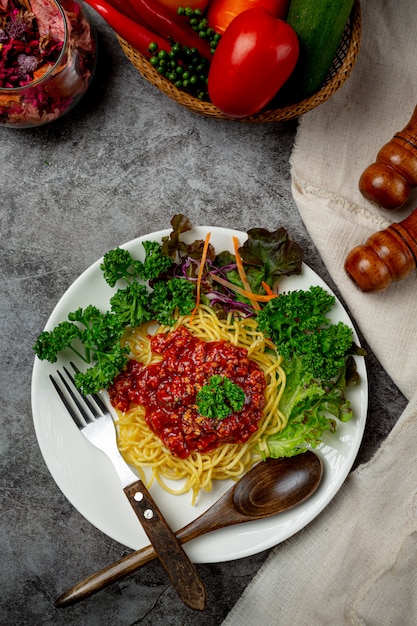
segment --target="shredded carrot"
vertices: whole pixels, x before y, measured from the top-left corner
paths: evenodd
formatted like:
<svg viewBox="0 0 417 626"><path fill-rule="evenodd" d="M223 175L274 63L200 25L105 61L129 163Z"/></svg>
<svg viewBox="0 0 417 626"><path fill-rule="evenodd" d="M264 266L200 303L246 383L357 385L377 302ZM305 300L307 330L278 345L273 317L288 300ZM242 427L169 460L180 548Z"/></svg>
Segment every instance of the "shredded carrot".
<svg viewBox="0 0 417 626"><path fill-rule="evenodd" d="M190 319L190 324L192 324L195 314L198 309L200 303L201 291L201 283L203 275L205 263L206 261L209 244L211 234L212 233L208 232L205 238L200 264L197 281L196 304L191 314Z"/></svg>
<svg viewBox="0 0 417 626"><path fill-rule="evenodd" d="M267 294L272 296L272 295L276 296L277 294L274 293L270 287L266 282L262 281L262 283L261 283L264 289Z"/></svg>
<svg viewBox="0 0 417 626"><path fill-rule="evenodd" d="M271 294L264 295L256 294L247 291L213 273L212 272L211 278L226 287L245 297L253 302L267 302L276 297L276 294L269 295Z"/></svg>
<svg viewBox="0 0 417 626"><path fill-rule="evenodd" d="M233 236L233 240L234 252L236 260L237 269L245 291L252 294L253 293L246 275L241 257L238 249L239 247L239 242L237 237ZM253 306L255 310L260 310L260 306L258 302L257 302L251 298L253 301Z"/></svg>

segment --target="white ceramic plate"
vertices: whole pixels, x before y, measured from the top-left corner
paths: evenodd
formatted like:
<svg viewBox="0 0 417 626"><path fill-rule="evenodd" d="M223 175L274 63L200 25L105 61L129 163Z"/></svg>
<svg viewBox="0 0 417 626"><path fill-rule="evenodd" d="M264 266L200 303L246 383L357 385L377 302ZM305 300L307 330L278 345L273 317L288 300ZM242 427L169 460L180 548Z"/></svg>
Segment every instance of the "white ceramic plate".
<svg viewBox="0 0 417 626"><path fill-rule="evenodd" d="M125 496L113 467L104 454L92 446L76 428L53 388L48 376L70 359L68 354L53 364L35 359L32 381L32 405L34 424L39 445L47 466L57 484L67 498L82 515L100 530L119 542L133 549L138 549L148 544L147 538ZM358 358L357 363L362 382L348 393L355 416L350 422L338 425L336 434L327 434L323 443L317 450L324 462L324 479L317 492L306 502L296 508L268 519L246 523L213 532L186 544L186 550L193 561L199 563L222 562L255 554L282 542L304 527L322 511L340 489L352 466L362 439L367 413L367 379L364 358ZM114 290L105 283L100 270L101 258L82 274L65 293L55 308L46 326L47 331L67 318L68 312L92 303L104 310L109 309L109 299ZM232 485L232 481L217 481L211 493L201 493L196 506L191 506L189 493L179 496L169 495L156 484L151 491L171 527L176 530L188 523L207 509ZM242 243L246 238L246 233L220 228L197 227L183 235L184 240L191 242L211 231L211 240L217 252L226 249L232 250L232 235L236 235ZM282 282L282 290L307 289L312 285L320 285L330 291L326 284L305 264L300 275L287 278ZM164 230L134 240L124 245L135 256L142 257L143 250L141 242L145 240L159 240L171 231ZM332 311L332 321L342 321L352 327L351 319L338 301Z"/></svg>

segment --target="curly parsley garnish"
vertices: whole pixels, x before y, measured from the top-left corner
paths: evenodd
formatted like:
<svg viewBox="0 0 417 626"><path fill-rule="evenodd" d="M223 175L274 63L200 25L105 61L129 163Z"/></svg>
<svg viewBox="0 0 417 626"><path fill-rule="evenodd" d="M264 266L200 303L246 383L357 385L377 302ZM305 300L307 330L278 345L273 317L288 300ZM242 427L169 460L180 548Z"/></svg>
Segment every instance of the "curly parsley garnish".
<svg viewBox="0 0 417 626"><path fill-rule="evenodd" d="M242 388L238 385L234 383L227 377L219 375L215 375L210 378L209 383L201 388L197 395L196 402L198 411L202 416L221 420L224 419L234 412L240 411L243 407L245 399L245 394Z"/></svg>
<svg viewBox="0 0 417 626"><path fill-rule="evenodd" d="M57 354L68 347L90 366L85 373L78 372L75 377L76 384L87 394L96 392L109 387L116 376L127 365L129 348L119 343L127 327L134 327L151 320L155 320L161 324L173 325L176 311L181 315L190 314L195 305L194 284L183 278L171 277L158 280L172 265L172 260L162 254L160 243L147 241L142 243L145 250L145 258L143 262L133 258L128 250L117 248L106 253L100 266L105 280L112 288L121 281L124 286L116 291L110 300L110 310L102 314L96 306L90 305L84 309L80 308L68 314L68 320L62 322L52 330L41 333L37 339L34 349L39 359L57 362ZM152 287L146 282L152 280Z"/></svg>

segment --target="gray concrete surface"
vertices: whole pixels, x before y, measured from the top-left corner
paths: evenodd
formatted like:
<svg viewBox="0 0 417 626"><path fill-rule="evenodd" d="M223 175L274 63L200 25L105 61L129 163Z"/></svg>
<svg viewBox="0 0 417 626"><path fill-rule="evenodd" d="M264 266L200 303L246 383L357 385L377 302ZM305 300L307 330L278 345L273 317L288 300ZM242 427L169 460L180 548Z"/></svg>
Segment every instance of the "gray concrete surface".
<svg viewBox="0 0 417 626"><path fill-rule="evenodd" d="M305 249L307 263L331 284L329 277L304 227L291 196L288 162L297 125L293 123L260 126L212 121L196 116L170 101L143 80L122 53L111 30L96 17L100 40L100 59L95 82L85 99L65 118L52 125L34 130L0 130L1 298L0 302L1 374L1 531L0 554L0 623L5 625L156 626L211 626L220 624L267 556L268 552L232 562L197 565L208 590L208 609L196 614L181 604L158 563L151 563L135 574L70 609L55 609L53 600L74 582L124 555L126 549L98 531L76 511L59 490L44 464L34 433L30 398L31 374L34 357L31 347L58 300L77 276L107 250L138 235L168 227L170 217L177 212L187 213L194 223L235 227L245 230L254 226L277 227L283 224ZM356 463L367 460L392 427L406 403L371 353L368 358L370 389L370 408L365 437Z"/></svg>

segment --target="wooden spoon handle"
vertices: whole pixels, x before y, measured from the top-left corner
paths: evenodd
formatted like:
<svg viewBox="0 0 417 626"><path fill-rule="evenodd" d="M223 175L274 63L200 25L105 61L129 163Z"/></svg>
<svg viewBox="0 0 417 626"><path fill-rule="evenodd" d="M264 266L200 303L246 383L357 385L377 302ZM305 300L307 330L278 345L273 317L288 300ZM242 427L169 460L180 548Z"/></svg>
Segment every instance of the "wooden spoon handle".
<svg viewBox="0 0 417 626"><path fill-rule="evenodd" d="M417 186L417 106L410 120L403 130L396 133L392 139L381 148L376 157L376 162L368 166L362 174L359 181L359 189L364 196L373 203L386 209L396 209L402 206L407 200L411 191Z"/></svg>
<svg viewBox="0 0 417 626"><path fill-rule="evenodd" d="M55 602L55 606L59 608L67 607L89 597L98 591L131 574L150 561L159 557L151 544L143 548L123 557L79 582L61 595ZM229 505L231 501L231 492L227 491L211 508L177 532L176 537L182 544L204 534L223 527L247 521L245 517L232 509Z"/></svg>
<svg viewBox="0 0 417 626"><path fill-rule="evenodd" d="M310 496L314 494L320 483L323 473L323 464L320 458L311 451L308 451L298 457L271 459L257 464L239 481L208 509L177 532L176 537L182 544L205 534L225 527L271 516L281 512L303 502ZM59 597L54 604L58 607L66 607L90 596L97 591L134 572L147 562L157 557L155 550L150 545L122 558L81 581Z"/></svg>
<svg viewBox="0 0 417 626"><path fill-rule="evenodd" d="M114 562L102 569L92 574L79 582L61 595L55 602L56 608L65 608L89 597L98 591L131 574L148 562L157 558L157 554L152 546L149 545L142 549L131 553Z"/></svg>
<svg viewBox="0 0 417 626"><path fill-rule="evenodd" d="M362 245L355 247L346 258L344 266L349 276L362 291L367 292L385 289L391 283L405 278L417 265L417 207L411 215L401 222L391 224L387 229L375 233Z"/></svg>

